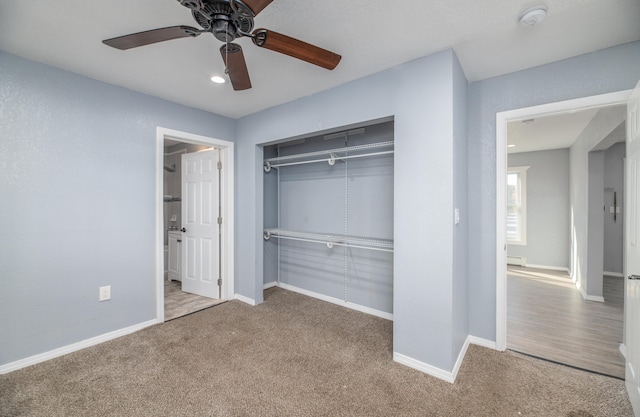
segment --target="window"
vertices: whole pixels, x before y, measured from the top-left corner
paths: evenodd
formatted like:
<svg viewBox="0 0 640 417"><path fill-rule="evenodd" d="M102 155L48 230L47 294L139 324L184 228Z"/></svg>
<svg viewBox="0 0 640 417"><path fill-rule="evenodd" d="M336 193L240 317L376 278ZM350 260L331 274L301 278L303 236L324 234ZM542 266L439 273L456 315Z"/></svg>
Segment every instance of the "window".
<svg viewBox="0 0 640 417"><path fill-rule="evenodd" d="M521 167L509 167L507 173L507 238L508 244L526 245L526 172L530 166L525 166Z"/></svg>

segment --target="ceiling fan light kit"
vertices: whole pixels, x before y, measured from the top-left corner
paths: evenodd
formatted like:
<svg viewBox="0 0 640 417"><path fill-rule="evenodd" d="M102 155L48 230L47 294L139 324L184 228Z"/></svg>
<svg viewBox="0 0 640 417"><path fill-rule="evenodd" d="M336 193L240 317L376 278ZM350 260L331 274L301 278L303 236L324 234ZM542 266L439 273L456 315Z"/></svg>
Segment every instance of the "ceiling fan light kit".
<svg viewBox="0 0 640 417"><path fill-rule="evenodd" d="M240 37L250 37L254 45L296 58L332 71L341 60L341 56L333 52L285 35L266 29L253 30L254 24L254 17L274 0L177 0L181 5L191 10L194 19L202 29L182 25L156 29L103 40L106 45L123 50L175 39L198 36L203 33L210 33L224 44L219 48L227 73L234 90L245 90L252 87L242 47L232 41Z"/></svg>

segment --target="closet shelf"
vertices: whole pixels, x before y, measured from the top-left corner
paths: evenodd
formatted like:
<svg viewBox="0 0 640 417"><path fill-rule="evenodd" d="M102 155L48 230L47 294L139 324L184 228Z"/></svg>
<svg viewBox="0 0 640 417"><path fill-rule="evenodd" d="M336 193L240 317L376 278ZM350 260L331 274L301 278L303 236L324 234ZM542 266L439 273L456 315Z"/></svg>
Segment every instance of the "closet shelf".
<svg viewBox="0 0 640 417"><path fill-rule="evenodd" d="M315 233L294 231L282 229L265 229L263 236L266 241L273 237L283 239L325 244L329 248L336 246L341 246L366 249L389 252L393 252L394 246L393 240L378 239L345 235L336 235Z"/></svg>
<svg viewBox="0 0 640 417"><path fill-rule="evenodd" d="M293 155L270 158L264 160L264 168L265 172L269 172L271 168L320 162L327 162L331 165L334 165L336 160L342 160L372 156L390 154L394 153L394 141L385 141L376 143L346 147L328 150L317 151Z"/></svg>

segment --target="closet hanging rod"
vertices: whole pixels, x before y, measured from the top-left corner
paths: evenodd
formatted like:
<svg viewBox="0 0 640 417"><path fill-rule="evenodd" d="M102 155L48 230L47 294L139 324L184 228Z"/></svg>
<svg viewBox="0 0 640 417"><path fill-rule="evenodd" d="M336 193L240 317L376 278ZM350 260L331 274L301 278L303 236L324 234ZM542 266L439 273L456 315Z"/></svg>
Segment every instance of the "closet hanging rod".
<svg viewBox="0 0 640 417"><path fill-rule="evenodd" d="M383 141L385 142L380 142L368 144L351 146L326 150L315 151L298 154L276 157L266 159L267 161L274 162L293 159L310 157L313 156L335 153L358 151L371 149L383 147L394 147L394 141Z"/></svg>
<svg viewBox="0 0 640 417"><path fill-rule="evenodd" d="M320 159L309 160L277 164L272 164L267 161L265 161L264 167L267 172L272 168L282 167L287 166L299 165L311 163L323 162L327 162L332 166L336 160L344 160L348 159L366 157L380 155L391 154L395 152L392 150L390 151L386 151L356 155L336 156Z"/></svg>
<svg viewBox="0 0 640 417"><path fill-rule="evenodd" d="M293 165L308 163L323 162L329 162L332 166L336 159L346 159L350 158L380 155L393 153L393 150L380 152L366 152L372 149L394 147L394 141L387 141L376 143L339 148L334 149L310 152L292 155L270 158L264 160L264 168L267 173L273 167ZM329 157L318 159L307 159L319 156L327 156ZM365 151L365 153L358 153L354 155L345 155L351 152L361 152ZM284 161L294 161L299 160L294 163Z"/></svg>
<svg viewBox="0 0 640 417"><path fill-rule="evenodd" d="M278 229L268 229L264 231L264 239L268 240L272 237L283 239L324 244L329 248L336 246L340 246L380 251L389 252L393 252L393 240L375 239L351 236L337 235L327 235L304 232L296 232L288 230Z"/></svg>

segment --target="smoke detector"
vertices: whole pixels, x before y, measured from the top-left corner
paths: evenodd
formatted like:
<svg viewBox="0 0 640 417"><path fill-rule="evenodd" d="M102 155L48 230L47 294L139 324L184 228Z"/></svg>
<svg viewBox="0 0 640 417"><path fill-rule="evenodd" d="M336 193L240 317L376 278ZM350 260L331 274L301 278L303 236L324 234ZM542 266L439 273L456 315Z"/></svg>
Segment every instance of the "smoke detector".
<svg viewBox="0 0 640 417"><path fill-rule="evenodd" d="M520 16L519 22L522 26L529 27L533 27L542 21L546 17L547 13L547 6L539 6L526 11Z"/></svg>

